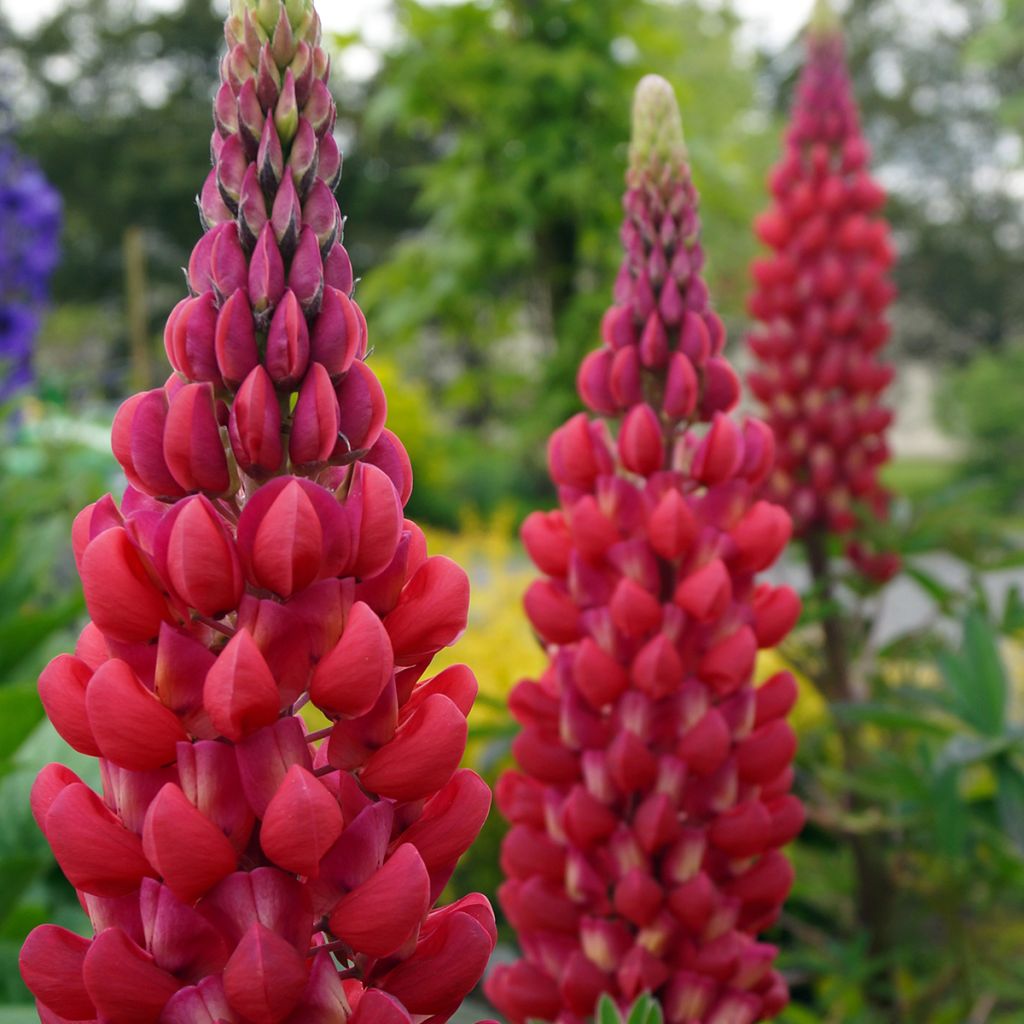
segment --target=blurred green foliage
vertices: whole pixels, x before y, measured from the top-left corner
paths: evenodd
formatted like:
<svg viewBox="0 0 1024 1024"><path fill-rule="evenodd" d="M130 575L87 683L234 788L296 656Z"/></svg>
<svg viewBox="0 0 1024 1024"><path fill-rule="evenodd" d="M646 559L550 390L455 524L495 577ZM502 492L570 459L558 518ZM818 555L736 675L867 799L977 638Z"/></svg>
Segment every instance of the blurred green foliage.
<svg viewBox="0 0 1024 1024"><path fill-rule="evenodd" d="M631 90L644 72L657 71L672 79L678 89L709 238L712 287L727 310L738 310L753 244L750 228L771 146L765 123L752 117L755 85L752 63L741 58L735 45L736 18L692 1L667 5L651 0L465 2L439 5L403 0L397 5L400 35L370 87L360 144L386 154L398 142L415 162L390 163L392 176L414 185L414 211L421 222L402 238L384 263L371 269L359 291L377 335L402 349L404 359L458 426L471 428L487 456L468 459L457 476L462 493L486 509L501 492L540 485L544 436L577 407L574 369L592 346L621 255L618 241Z"/></svg>
<svg viewBox="0 0 1024 1024"><path fill-rule="evenodd" d="M942 397L942 403L955 434L966 439L966 456L962 469L964 477L975 482L979 500L998 514L1019 513L1024 509L1024 418L1021 414L1019 383L1024 379L1024 345L1017 344L1000 351L979 354L963 368L948 375Z"/></svg>
<svg viewBox="0 0 1024 1024"><path fill-rule="evenodd" d="M45 413L37 404L29 400L0 423L6 441L0 448L0 591L0 809L0 1002L24 1002L29 998L17 972L17 953L26 931L48 919L76 929L86 923L73 891L61 876L29 810L28 796L37 771L50 761L61 760L98 783L97 763L70 750L45 721L36 690L36 676L51 656L73 647L76 627L84 617L84 606L70 550L70 529L74 514L113 485L115 463L107 450L108 432L102 427Z"/></svg>

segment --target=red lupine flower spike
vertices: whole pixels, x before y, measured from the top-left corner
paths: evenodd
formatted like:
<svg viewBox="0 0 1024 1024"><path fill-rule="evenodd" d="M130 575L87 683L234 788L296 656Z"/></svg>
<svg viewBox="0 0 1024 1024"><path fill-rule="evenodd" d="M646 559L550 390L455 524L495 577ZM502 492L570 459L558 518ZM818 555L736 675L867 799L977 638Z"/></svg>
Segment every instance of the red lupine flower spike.
<svg viewBox="0 0 1024 1024"><path fill-rule="evenodd" d="M232 0L212 144L215 167L201 191L202 236L188 261L189 294L172 311L163 337L173 373L164 387L129 398L115 417L111 446L131 485L119 504L108 495L76 517L72 541L90 617L73 655L59 655L39 677L40 698L56 729L77 751L100 759L103 798L60 764L44 768L31 791L32 813L92 922L91 939L43 924L27 938L19 964L44 1021L293 1024L446 1022L480 977L496 941L493 913L483 896L468 897L441 911L430 909L486 818L491 794L477 775L459 769L477 682L463 665L429 676L428 665L467 625L467 575L447 558L428 558L422 531L403 518L413 471L401 441L385 428L387 403L381 383L367 365L367 324L354 298L352 264L338 237L343 220L332 192L342 172L319 24L311 0ZM308 700L334 724L310 735L296 711ZM772 827L791 829L793 815L781 806ZM766 603L766 629L779 617Z"/></svg>
<svg viewBox="0 0 1024 1024"><path fill-rule="evenodd" d="M758 422L737 423L729 414L739 396L738 379L722 355L724 334L699 273L703 262L697 206L674 96L666 81L651 77L637 88L622 237L626 254L602 328L603 347L585 359L578 378L582 400L600 416L621 416L615 438L609 422L578 415L552 435L548 460L562 507L554 513L533 513L523 525L523 544L545 575L526 592L526 611L551 660L541 680L520 682L509 701L522 730L512 745L520 770L504 774L497 787L498 805L513 825L503 844L501 901L520 939L524 959L491 972L486 988L491 999L514 1024L536 1018L572 1022L590 1018L603 991L623 1006L646 990L661 1001L668 1024L766 1020L786 1004L785 984L771 966L775 951L754 937L779 910L793 878L778 848L800 828L799 803L787 796L795 738L784 718L794 699L784 675L756 692L751 680L757 648L776 643L793 623L800 604L790 590L755 584L755 575L778 557L790 533L787 513L757 498L772 452L770 434Z"/></svg>
<svg viewBox="0 0 1024 1024"><path fill-rule="evenodd" d="M887 273L894 259L887 224L878 211L885 196L867 172L869 151L861 130L846 64L840 23L822 1L808 30L806 63L799 81L783 157L770 176L773 205L757 220L756 231L771 253L753 263L754 290L748 303L759 324L748 340L755 362L748 380L778 441L778 462L766 481L766 492L790 511L797 536L834 532L847 537L847 554L866 576L882 583L898 570L899 560L893 553L872 551L855 532L864 519L885 520L890 498L879 477L889 454L884 436L893 416L881 403L893 370L879 362L879 352L889 333L884 311L895 294Z"/></svg>

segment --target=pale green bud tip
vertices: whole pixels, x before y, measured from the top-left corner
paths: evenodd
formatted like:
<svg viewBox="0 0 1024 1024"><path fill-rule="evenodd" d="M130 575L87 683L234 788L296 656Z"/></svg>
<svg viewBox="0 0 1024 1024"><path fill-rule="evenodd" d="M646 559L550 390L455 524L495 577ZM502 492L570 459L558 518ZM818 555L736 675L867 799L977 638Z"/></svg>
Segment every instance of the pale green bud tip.
<svg viewBox="0 0 1024 1024"><path fill-rule="evenodd" d="M267 35L272 35L278 22L281 8L285 9L290 24L293 29L298 29L314 10L313 0L230 0L230 10L232 15L241 19L247 9Z"/></svg>
<svg viewBox="0 0 1024 1024"><path fill-rule="evenodd" d="M673 88L665 79L657 75L647 75L639 82L634 95L632 118L632 136L630 148L630 166L635 170L654 163L665 164L685 160L686 152L680 113Z"/></svg>
<svg viewBox="0 0 1024 1024"><path fill-rule="evenodd" d="M841 20L829 0L816 0L808 25L808 29L811 34L818 36L835 34L841 32Z"/></svg>

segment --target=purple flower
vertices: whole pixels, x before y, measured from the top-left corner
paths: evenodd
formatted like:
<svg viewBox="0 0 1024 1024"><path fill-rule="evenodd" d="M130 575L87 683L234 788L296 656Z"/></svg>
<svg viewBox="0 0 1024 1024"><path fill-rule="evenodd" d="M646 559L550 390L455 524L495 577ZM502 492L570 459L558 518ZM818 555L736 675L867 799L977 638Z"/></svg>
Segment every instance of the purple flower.
<svg viewBox="0 0 1024 1024"><path fill-rule="evenodd" d="M0 402L4 401L31 383L33 344L48 296L49 279L58 260L61 216L61 199L35 164L21 156L9 141L0 138L0 238L5 239L0 251Z"/></svg>

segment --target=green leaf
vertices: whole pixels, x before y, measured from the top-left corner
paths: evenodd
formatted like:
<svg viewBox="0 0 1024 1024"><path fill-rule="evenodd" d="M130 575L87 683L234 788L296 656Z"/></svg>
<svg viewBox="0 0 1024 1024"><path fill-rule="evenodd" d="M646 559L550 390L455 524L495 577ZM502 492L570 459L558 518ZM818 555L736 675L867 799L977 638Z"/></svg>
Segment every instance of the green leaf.
<svg viewBox="0 0 1024 1024"><path fill-rule="evenodd" d="M80 593L76 593L54 607L38 611L23 611L0 623L0 682L7 681L20 664L37 649L55 632L72 624L84 611L84 601Z"/></svg>
<svg viewBox="0 0 1024 1024"><path fill-rule="evenodd" d="M15 751L44 715L34 681L0 687L0 753L0 772L10 756L10 752Z"/></svg>
<svg viewBox="0 0 1024 1024"><path fill-rule="evenodd" d="M944 612L950 612L958 596L956 591L942 583L938 578L912 563L904 565L904 572L913 579L935 602Z"/></svg>
<svg viewBox="0 0 1024 1024"><path fill-rule="evenodd" d="M974 697L974 705L977 709L977 720L982 730L991 734L1001 732L1004 725L1008 686L1003 665L999 654L995 632L986 620L976 610L968 613L964 629L963 656L971 667L977 687Z"/></svg>
<svg viewBox="0 0 1024 1024"><path fill-rule="evenodd" d="M944 652L938 656L938 664L955 700L959 715L968 723L985 735L992 736L1001 734L1004 727L1008 686L993 629L978 611L972 609L965 618L962 646L959 654Z"/></svg>
<svg viewBox="0 0 1024 1024"><path fill-rule="evenodd" d="M849 704L837 703L832 705L832 713L842 721L863 723L897 731L907 731L920 732L937 736L947 736L954 730L951 725L930 719L915 711L881 703L867 703Z"/></svg>
<svg viewBox="0 0 1024 1024"><path fill-rule="evenodd" d="M939 753L935 763L938 769L943 772L948 768L959 768L994 758L1013 746L1016 741L1013 736L985 737L977 737L961 734L952 737Z"/></svg>
<svg viewBox="0 0 1024 1024"><path fill-rule="evenodd" d="M1009 759L1003 759L997 767L997 797L996 802L1000 821L1006 834L1021 854L1024 854L1024 776Z"/></svg>
<svg viewBox="0 0 1024 1024"><path fill-rule="evenodd" d="M603 993L600 999L597 1008L597 1024L622 1024L622 1019L615 1003L607 993Z"/></svg>
<svg viewBox="0 0 1024 1024"><path fill-rule="evenodd" d="M958 772L951 766L937 776L933 787L932 804L937 845L948 858L959 858L963 855L966 843L968 822L966 810L961 800L958 785Z"/></svg>

